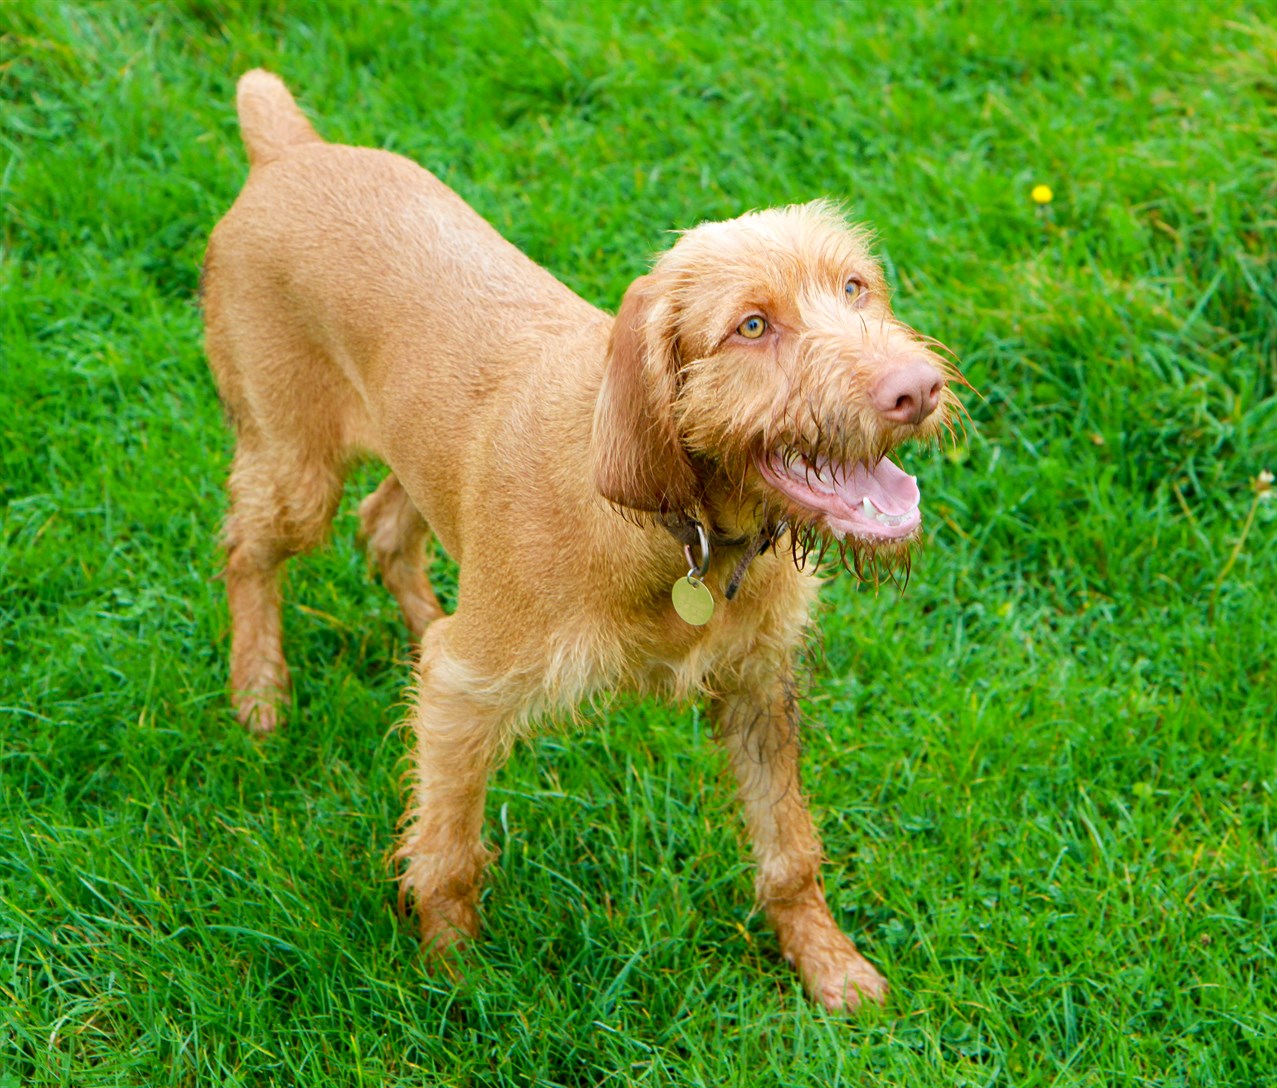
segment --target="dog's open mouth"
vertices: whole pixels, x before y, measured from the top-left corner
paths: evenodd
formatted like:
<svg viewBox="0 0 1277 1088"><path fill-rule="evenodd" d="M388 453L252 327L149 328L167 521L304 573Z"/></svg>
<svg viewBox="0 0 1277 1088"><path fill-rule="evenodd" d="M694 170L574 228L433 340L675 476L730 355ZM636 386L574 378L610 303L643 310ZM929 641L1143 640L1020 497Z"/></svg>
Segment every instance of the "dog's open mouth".
<svg viewBox="0 0 1277 1088"><path fill-rule="evenodd" d="M840 537L855 537L869 542L902 540L915 532L921 523L920 494L916 479L885 458L872 467L862 463L847 465L824 460L810 461L800 455L774 453L757 461L762 477L775 489L806 512L822 515L829 529Z"/></svg>

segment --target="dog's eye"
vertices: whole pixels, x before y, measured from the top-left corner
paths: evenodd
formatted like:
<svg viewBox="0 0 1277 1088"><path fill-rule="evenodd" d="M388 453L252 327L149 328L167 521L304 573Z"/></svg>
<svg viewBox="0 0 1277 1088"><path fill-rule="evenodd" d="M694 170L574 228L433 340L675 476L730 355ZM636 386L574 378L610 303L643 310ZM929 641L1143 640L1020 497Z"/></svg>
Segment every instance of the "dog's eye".
<svg viewBox="0 0 1277 1088"><path fill-rule="evenodd" d="M756 339L762 336L767 328L767 321L760 316L755 315L748 318L738 327L737 332L742 336L749 339Z"/></svg>
<svg viewBox="0 0 1277 1088"><path fill-rule="evenodd" d="M850 301L858 301L864 289L863 285L856 279L851 279L846 282L845 292Z"/></svg>

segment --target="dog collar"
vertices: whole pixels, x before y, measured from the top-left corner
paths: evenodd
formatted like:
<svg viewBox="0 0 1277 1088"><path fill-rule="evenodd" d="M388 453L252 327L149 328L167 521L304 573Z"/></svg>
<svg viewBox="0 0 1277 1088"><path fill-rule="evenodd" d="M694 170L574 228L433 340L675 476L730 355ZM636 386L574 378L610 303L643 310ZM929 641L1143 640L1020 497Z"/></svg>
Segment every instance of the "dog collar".
<svg viewBox="0 0 1277 1088"><path fill-rule="evenodd" d="M689 564L688 581L698 581L709 568L711 549L715 547L737 547L748 544L724 590L724 598L730 602L735 596L750 565L756 557L769 547L773 547L789 525L783 520L773 526L766 526L754 537L741 536L729 537L711 528L707 531L701 520L690 517L672 517L664 520L663 525L683 548ZM699 560L694 556L696 549L701 552Z"/></svg>

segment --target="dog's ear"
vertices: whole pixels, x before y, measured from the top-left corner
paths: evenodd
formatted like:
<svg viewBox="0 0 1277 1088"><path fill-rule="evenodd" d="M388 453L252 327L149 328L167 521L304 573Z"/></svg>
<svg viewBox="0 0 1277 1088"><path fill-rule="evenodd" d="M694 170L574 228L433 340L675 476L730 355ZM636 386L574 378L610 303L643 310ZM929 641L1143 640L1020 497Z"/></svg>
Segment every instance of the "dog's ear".
<svg viewBox="0 0 1277 1088"><path fill-rule="evenodd" d="M638 278L626 292L612 331L601 389L596 403L592 440L595 483L602 496L615 504L639 511L669 514L694 510L698 500L698 480L678 435L674 412L679 361L673 310L656 274Z"/></svg>

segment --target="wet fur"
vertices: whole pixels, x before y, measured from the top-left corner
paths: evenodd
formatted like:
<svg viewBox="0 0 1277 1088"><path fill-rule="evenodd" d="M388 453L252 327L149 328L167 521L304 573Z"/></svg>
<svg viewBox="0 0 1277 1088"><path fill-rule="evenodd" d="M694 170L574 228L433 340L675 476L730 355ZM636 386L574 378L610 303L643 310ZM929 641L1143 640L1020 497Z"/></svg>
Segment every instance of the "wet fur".
<svg viewBox="0 0 1277 1088"><path fill-rule="evenodd" d="M433 175L394 154L322 143L278 79L259 70L241 79L238 110L252 168L242 194L211 236L203 280L207 354L237 434L225 538L232 629L231 692L241 721L260 733L275 728L286 705L290 679L280 637L278 573L283 561L320 543L336 508L347 466L371 453L392 471L360 508L363 540L421 646L410 725L417 740L411 792L397 853L402 895L414 903L425 945L439 957L478 933L477 895L488 854L480 839L488 774L536 720L620 687L709 700L716 734L735 772L758 867L757 897L809 992L830 1008L883 999L886 984L833 922L820 888L820 845L798 782L799 709L793 669L817 590L811 564L830 545L858 573L877 559L907 567L907 543L884 548L829 537L816 519L767 487L753 461L768 450L874 462L904 440L942 434L952 397L924 424L900 426L875 417L865 391L876 377L930 347L895 318L865 235L824 202L766 211L689 230L627 292L614 322L512 248ZM695 517L726 539L752 540L785 519L792 530L751 562L734 601L722 596L745 545L715 548L705 580L718 601L714 619L698 629L673 614L668 592L687 564L667 525ZM424 575L425 550L436 536L460 565L457 609L446 617ZM766 345L743 342L735 329L749 310L767 312L777 337ZM866 292L853 306L843 287L855 275Z"/></svg>

